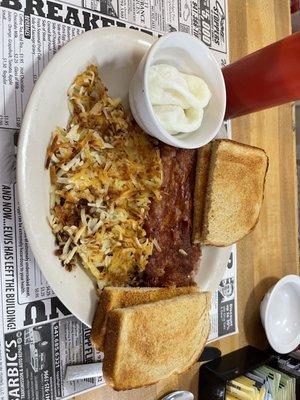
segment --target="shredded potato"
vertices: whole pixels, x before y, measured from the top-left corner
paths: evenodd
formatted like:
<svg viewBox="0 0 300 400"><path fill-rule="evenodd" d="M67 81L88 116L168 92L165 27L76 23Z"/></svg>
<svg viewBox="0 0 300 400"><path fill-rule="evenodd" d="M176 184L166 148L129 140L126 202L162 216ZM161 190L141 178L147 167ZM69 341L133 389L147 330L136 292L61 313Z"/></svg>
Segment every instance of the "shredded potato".
<svg viewBox="0 0 300 400"><path fill-rule="evenodd" d="M50 172L51 185L49 222L58 246L57 254L66 268L71 269L76 266L82 266L87 269L102 287L108 284L121 285L128 285L136 273L144 269L155 245L155 239L147 238L143 225L148 212L151 198L160 199L160 189L162 182L162 167L158 147L135 123L125 112L119 100L109 97L106 89L102 84L95 66L91 65L81 74L76 77L68 92L70 119L66 129L58 128L52 133L52 139L47 151L46 166Z"/></svg>

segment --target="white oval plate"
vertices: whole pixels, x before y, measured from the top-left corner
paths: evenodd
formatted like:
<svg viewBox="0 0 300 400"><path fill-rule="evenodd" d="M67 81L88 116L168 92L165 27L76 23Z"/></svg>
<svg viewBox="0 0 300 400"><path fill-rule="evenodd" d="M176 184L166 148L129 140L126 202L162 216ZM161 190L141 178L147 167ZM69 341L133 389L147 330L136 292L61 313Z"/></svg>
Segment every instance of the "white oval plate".
<svg viewBox="0 0 300 400"><path fill-rule="evenodd" d="M23 121L19 140L17 170L17 177L20 205L25 228L32 251L41 270L56 294L69 310L85 324L91 326L97 302L97 297L94 284L85 272L78 268L71 272L65 271L58 259L54 254L55 246L54 239L46 218L49 214L49 173L44 167L46 150L49 142L51 133L57 125L66 126L69 114L67 103L67 90L75 76L84 70L87 65L94 63L100 67L101 77L108 88L110 95L121 98L124 105L128 107L128 90L130 81L142 56L156 39L148 35L134 30L119 28L105 28L90 31L77 37L64 46L53 58L46 67L35 85L27 106ZM227 264L231 249L204 248L201 266L196 279L202 289L214 291L218 286Z"/></svg>

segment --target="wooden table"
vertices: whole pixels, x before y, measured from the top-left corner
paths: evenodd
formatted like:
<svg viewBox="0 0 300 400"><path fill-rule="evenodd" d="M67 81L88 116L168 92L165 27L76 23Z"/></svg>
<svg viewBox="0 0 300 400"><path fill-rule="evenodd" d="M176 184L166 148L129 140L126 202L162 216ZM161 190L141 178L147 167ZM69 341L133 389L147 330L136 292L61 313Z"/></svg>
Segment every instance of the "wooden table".
<svg viewBox="0 0 300 400"><path fill-rule="evenodd" d="M293 105L289 104L237 119L232 122L233 138L239 141L264 148L269 156L270 164L266 185L265 198L259 223L254 232L238 244L238 300L239 334L214 343L226 354L249 343L261 348L266 347L266 341L260 321L259 312L259 304L264 294L278 279L287 274L298 273L297 204L297 192L295 130L293 119L294 112ZM228 0L229 8L230 26L230 48L232 61L280 39L290 34L290 21L289 0ZM189 389L196 395L198 390L198 375L199 365L195 365L189 372L178 377L174 377L148 388L119 393L104 387L76 397L77 400L154 400L173 389Z"/></svg>

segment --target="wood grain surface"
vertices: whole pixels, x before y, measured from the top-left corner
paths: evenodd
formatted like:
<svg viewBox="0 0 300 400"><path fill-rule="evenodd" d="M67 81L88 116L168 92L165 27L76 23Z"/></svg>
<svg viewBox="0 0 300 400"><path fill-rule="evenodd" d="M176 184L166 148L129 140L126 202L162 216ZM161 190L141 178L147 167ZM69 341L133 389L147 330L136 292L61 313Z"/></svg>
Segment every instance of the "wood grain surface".
<svg viewBox="0 0 300 400"><path fill-rule="evenodd" d="M239 334L214 343L226 354L249 343L263 349L267 344L259 316L259 305L265 293L278 279L287 274L299 274L298 261L297 186L296 167L294 113L293 104L282 106L232 120L233 139L264 148L270 158L270 163L266 186L264 202L260 220L254 232L238 244L238 300ZM231 61L235 61L243 56L280 39L290 34L290 21L289 0L228 0L229 12L230 49ZM191 390L197 400L199 365L195 365L190 371L178 377L174 377L147 388L119 393L105 387L90 392L84 395L76 396L76 400L156 400L169 391L179 389Z"/></svg>

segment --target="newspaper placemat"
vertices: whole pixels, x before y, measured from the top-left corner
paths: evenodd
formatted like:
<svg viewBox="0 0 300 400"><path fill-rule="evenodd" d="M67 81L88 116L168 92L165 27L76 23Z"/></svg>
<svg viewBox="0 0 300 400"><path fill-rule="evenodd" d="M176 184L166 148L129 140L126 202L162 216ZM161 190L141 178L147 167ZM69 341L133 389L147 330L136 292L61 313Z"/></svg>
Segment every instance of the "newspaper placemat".
<svg viewBox="0 0 300 400"><path fill-rule="evenodd" d="M34 0L0 0L0 232L0 399L53 400L64 398L105 383L102 378L86 379L71 383L64 380L65 369L68 364L85 363L101 360L101 355L92 349L89 338L90 329L76 319L55 295L36 264L28 243L21 218L16 189L16 159L18 131L21 125L23 113L34 84L52 56L70 39L90 29L109 26L117 26L140 30L151 35L159 36L172 31L183 31L196 36L212 49L217 61L223 66L228 63L227 5L225 0L136 0L74 0L58 1ZM236 253L234 249L218 291L213 295L211 315L212 328L209 340L214 340L237 332L236 263Z"/></svg>

